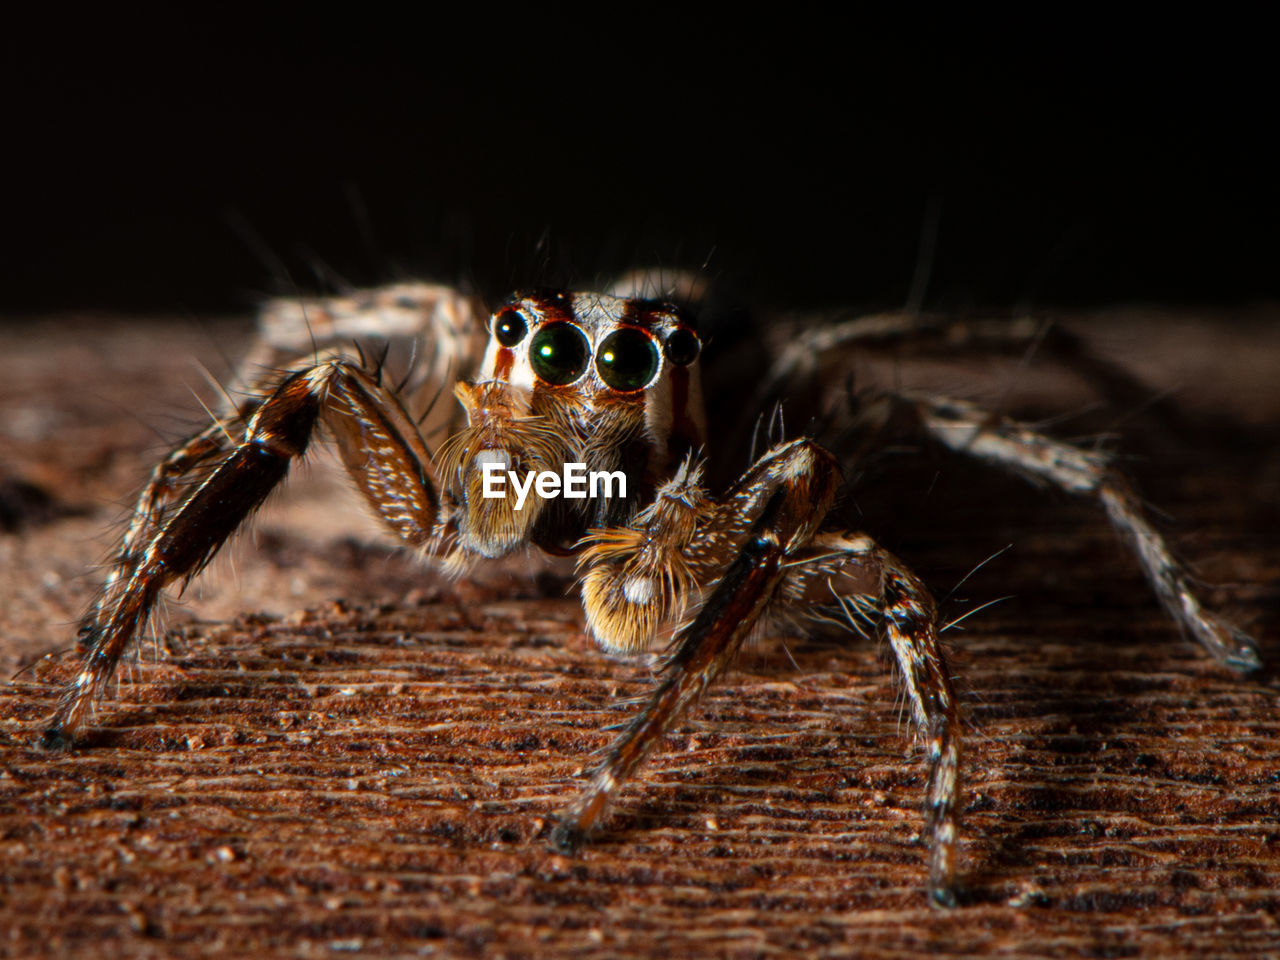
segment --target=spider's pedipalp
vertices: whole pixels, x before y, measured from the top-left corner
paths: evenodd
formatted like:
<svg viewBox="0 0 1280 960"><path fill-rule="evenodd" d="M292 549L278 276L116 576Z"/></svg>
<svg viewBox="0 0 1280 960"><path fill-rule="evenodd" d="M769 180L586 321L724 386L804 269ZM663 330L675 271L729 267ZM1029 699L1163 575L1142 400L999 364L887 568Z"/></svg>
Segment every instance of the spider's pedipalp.
<svg viewBox="0 0 1280 960"><path fill-rule="evenodd" d="M603 648L628 652L647 650L654 646L662 626L680 617L698 587L713 575L717 558L713 532L708 525L714 505L702 484L702 467L687 457L674 476L657 491L652 503L638 514L631 526L591 530L579 544L583 604L590 632Z"/></svg>

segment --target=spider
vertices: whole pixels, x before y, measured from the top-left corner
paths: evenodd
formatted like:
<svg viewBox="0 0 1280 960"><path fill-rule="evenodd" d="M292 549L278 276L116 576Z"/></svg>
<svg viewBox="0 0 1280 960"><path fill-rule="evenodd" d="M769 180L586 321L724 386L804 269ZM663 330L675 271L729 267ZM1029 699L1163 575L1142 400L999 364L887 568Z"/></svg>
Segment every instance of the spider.
<svg viewBox="0 0 1280 960"><path fill-rule="evenodd" d="M550 834L552 847L569 852L605 817L613 794L730 663L746 639L780 617L842 620L849 630L875 619L897 663L915 731L926 747L925 834L929 848L928 898L938 907L955 904L962 744L957 703L930 592L911 569L867 534L835 523L832 508L842 483L841 461L811 437L777 440L720 490L712 486L706 450L731 430L708 432L699 370L703 341L692 317L705 295L697 278L683 277L656 291L650 276L633 273L600 293L539 290L516 295L486 318L477 301L449 287L409 283L330 298L274 300L262 309L259 343L244 364L252 388L156 465L109 565L104 587L78 629L84 659L43 735L46 747L65 748L83 740L94 704L170 584L190 582L281 481L321 430L375 516L401 539L460 575L476 562L533 546L548 554L576 556L587 629L605 650L632 653L666 649L656 688L611 745ZM849 422L905 425L945 447L1097 502L1133 552L1167 612L1221 663L1244 672L1260 665L1252 639L1202 607L1187 571L1145 517L1138 499L1104 454L1068 444L962 401L922 393L849 391L845 397ZM912 314L859 318L791 335L758 381L749 413L807 385L820 359L869 340L966 338L994 344L1023 343L1036 332L1014 321L964 327ZM353 337L408 337L423 348L413 387L384 383L382 364L349 345ZM621 481L615 496L572 495L570 487L519 480L572 464ZM1076 349L1078 366L1106 381L1107 371ZM433 455L424 436L448 433ZM458 405L437 401L451 382ZM475 369L472 379L453 381L462 369Z"/></svg>

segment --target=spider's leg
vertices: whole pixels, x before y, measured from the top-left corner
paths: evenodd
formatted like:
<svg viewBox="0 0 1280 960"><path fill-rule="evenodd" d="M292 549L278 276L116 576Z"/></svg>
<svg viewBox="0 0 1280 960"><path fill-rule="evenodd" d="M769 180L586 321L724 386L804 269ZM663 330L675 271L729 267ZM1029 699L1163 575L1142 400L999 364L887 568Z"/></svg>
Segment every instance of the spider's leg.
<svg viewBox="0 0 1280 960"><path fill-rule="evenodd" d="M707 275L703 272L684 269L655 267L628 271L613 279L602 291L616 297L667 301L675 303L696 313L708 296L711 284Z"/></svg>
<svg viewBox="0 0 1280 960"><path fill-rule="evenodd" d="M930 848L930 899L939 906L953 906L960 799L960 729L956 702L942 645L939 641L934 603L926 587L904 564L865 535L853 533L822 533L794 563L781 592L798 610L819 613L825 607L858 629L865 615L878 610L884 630L902 674L914 724L928 751L928 782L925 806L926 834Z"/></svg>
<svg viewBox="0 0 1280 960"><path fill-rule="evenodd" d="M132 552L127 576L114 581L86 637L87 652L77 676L67 687L43 741L53 747L72 744L84 731L93 703L112 676L121 657L151 615L163 589L174 581L190 582L287 474L290 465L304 453L318 423L322 422L335 439L344 465L377 516L409 544L425 546L437 541L448 529L449 509L442 509L430 473L430 457L411 419L394 396L373 375L347 360L334 359L288 375L249 417L242 438L179 506L166 513Z"/></svg>
<svg viewBox="0 0 1280 960"><path fill-rule="evenodd" d="M254 369L275 369L291 358L306 356L308 352L346 345L357 340L423 337L443 346L442 353L456 356L474 353L469 341L484 332L484 311L477 301L451 287L425 283L404 283L381 287L355 290L343 296L275 298L262 304L258 316L258 340L243 369L252 376Z"/></svg>
<svg viewBox="0 0 1280 960"><path fill-rule="evenodd" d="M448 395L448 387L475 363L484 345L484 312L478 301L448 286L423 283L405 283L354 291L341 296L278 298L267 301L259 309L257 337L233 380L247 396L237 407L229 398L220 407L215 422L186 440L155 467L148 482L137 498L126 532L110 561L99 600L86 615L78 630L80 648L86 648L119 585L130 577L140 555L137 548L155 534L173 502L190 490L191 474L225 454L256 409L287 373L314 367L324 356L354 359L359 349L353 344L362 339L385 342L396 339L414 339L431 347L414 354L412 395L405 398L408 408L423 411L419 429L425 436L447 431L463 413Z"/></svg>
<svg viewBox="0 0 1280 960"><path fill-rule="evenodd" d="M108 599L114 595L121 582L130 578L139 558L138 545L153 537L166 511L190 474L202 466L223 455L232 441L231 430L243 430L244 421L256 404L245 404L233 417L222 417L178 446L154 468L148 482L136 500L129 522L119 546L108 563L108 569L98 600L85 616L77 630L81 649L87 649L108 604Z"/></svg>
<svg viewBox="0 0 1280 960"><path fill-rule="evenodd" d="M457 424L461 412L448 393L453 384L471 373L484 350L487 313L478 299L446 285L416 282L353 290L342 296L278 298L266 301L259 310L257 341L240 367L243 381L253 383L265 372L299 368L299 357L314 365L320 358L317 354L340 348L353 359L352 342L381 343L407 341L413 344L412 378L404 395L405 405L423 416L420 432L429 439Z"/></svg>
<svg viewBox="0 0 1280 960"><path fill-rule="evenodd" d="M322 357L345 356L353 360L358 349L353 343L362 339L385 343L402 339L430 345L414 355L412 394L405 398L408 407L424 414L419 428L425 436L448 431L462 414L447 390L464 372L472 369L484 346L484 311L476 299L447 286L423 283L403 283L377 288L354 290L342 296L281 298L266 301L258 311L258 335L232 381L247 395L237 406L229 399L218 409L216 421L178 446L156 467L136 502L126 531L109 562L99 600L85 616L78 631L80 649L86 649L111 599L131 575L140 555L138 547L154 535L174 501L189 491L191 474L224 455L260 403L268 397L287 371L302 371L319 363Z"/></svg>
<svg viewBox="0 0 1280 960"><path fill-rule="evenodd" d="M967 401L915 395L906 398L915 408L927 433L951 449L1018 472L1036 481L1047 481L1067 492L1096 498L1105 510L1110 521L1135 553L1146 577L1169 615L1216 659L1230 668L1246 672L1261 666L1254 640L1229 622L1205 610L1192 585L1192 577L1147 518L1140 501L1124 478L1111 467L1108 457L1048 437L1020 423L989 415Z"/></svg>
<svg viewBox="0 0 1280 960"><path fill-rule="evenodd" d="M849 369L853 351L864 349L905 349L917 354L952 357L961 352L1029 357L1035 351L1075 375L1117 409L1145 409L1174 434L1186 434L1187 427L1174 404L1151 389L1125 367L1094 352L1088 343L1067 327L1043 318L1023 316L1000 318L959 318L901 311L859 316L832 323L793 323L773 331L779 345L775 361L758 388L753 409L765 410L782 398L796 399L822 381L820 368Z"/></svg>
<svg viewBox="0 0 1280 960"><path fill-rule="evenodd" d="M675 632L661 682L641 712L625 728L594 772L589 785L565 812L551 839L554 847L570 850L603 816L612 794L635 770L672 724L676 722L731 660L773 600L779 584L787 574L787 562L809 544L831 504L840 476L834 457L810 440L799 440L773 448L754 465L705 522L704 535L692 544L687 553L718 552L729 561L716 563L718 574L694 618ZM635 602L652 602L647 595L635 598Z"/></svg>

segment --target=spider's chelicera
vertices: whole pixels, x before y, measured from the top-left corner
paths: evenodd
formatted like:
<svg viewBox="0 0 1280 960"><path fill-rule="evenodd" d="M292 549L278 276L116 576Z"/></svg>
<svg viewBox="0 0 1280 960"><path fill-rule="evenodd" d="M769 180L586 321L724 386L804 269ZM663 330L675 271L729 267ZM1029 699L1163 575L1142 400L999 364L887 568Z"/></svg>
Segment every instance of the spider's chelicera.
<svg viewBox="0 0 1280 960"><path fill-rule="evenodd" d="M702 453L707 438L699 371L701 343L690 314L669 303L641 298L624 283L609 294L538 292L514 297L485 322L475 303L448 287L405 285L325 300L271 302L264 312L261 344L245 365L256 373L248 399L178 447L155 469L110 565L103 592L79 628L85 658L44 735L48 746L70 746L85 734L92 707L169 584L193 578L272 491L322 428L375 515L407 544L422 548L459 574L474 562L533 545L550 554L577 556L587 627L602 648L625 652L669 650L657 687L606 753L551 835L554 846L570 849L603 818L611 796L729 663L746 638L777 614L849 622L876 618L900 669L914 725L926 748L925 832L930 848L929 893L936 905L954 903L960 788L960 731L956 704L930 594L910 569L866 534L834 524L828 516L842 478L836 458L811 438L775 443L722 492L707 488ZM1185 570L1145 518L1137 499L1101 454L1071 446L962 402L926 395L884 393L922 434L956 450L1097 500L1131 546L1166 610L1219 660L1240 670L1259 665L1251 639L1202 608ZM761 390L804 374L817 354L862 339L894 335L883 318L866 318L800 335L781 352ZM407 395L384 384L380 368L345 346L352 336L414 336L423 342L420 380ZM571 475L619 481L618 496L560 495ZM477 373L453 386L459 405L427 404L465 368ZM433 455L424 439L438 429L450 434ZM506 493L493 496L493 478L511 478ZM408 412L428 405L423 424ZM925 326L909 318L899 334Z"/></svg>

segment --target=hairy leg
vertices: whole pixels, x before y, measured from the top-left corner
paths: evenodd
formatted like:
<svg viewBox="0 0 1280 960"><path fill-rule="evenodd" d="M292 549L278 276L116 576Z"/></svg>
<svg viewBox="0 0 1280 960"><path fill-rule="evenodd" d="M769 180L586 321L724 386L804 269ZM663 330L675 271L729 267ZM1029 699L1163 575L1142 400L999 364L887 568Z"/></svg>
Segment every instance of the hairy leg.
<svg viewBox="0 0 1280 960"><path fill-rule="evenodd" d="M552 837L553 847L570 850L603 818L612 795L730 662L772 604L791 558L805 550L828 511L839 482L838 468L830 454L808 439L774 447L751 468L735 488L712 509L680 552L700 572L714 568L715 578L704 582L706 594L692 619L676 630L657 690L606 753L580 796L568 807ZM595 636L606 646L635 648L655 637L623 639L607 631L627 616L621 607L661 604L661 580L651 580L643 592L627 586L646 569L647 535L633 538L633 552L608 548L624 541L616 531L595 531L586 562L605 569L603 575L584 584L584 599Z"/></svg>
<svg viewBox="0 0 1280 960"><path fill-rule="evenodd" d="M163 590L176 581L189 583L285 477L292 463L304 454L318 424L323 423L335 439L345 467L377 516L409 544L424 546L439 542L449 527L449 509L442 509L431 478L429 455L414 424L393 394L371 373L348 361L336 359L288 375L248 418L236 443L185 444L169 458L199 460L213 467L180 504L160 513L152 511L126 535L136 538L117 554L125 557L81 631L85 657L77 676L67 687L44 737L46 746L69 746L84 733L94 701L114 674L118 662L152 614Z"/></svg>
<svg viewBox="0 0 1280 960"><path fill-rule="evenodd" d="M1072 331L1047 319L1027 316L958 318L901 311L859 316L837 322L784 330L781 348L756 396L756 409L765 410L776 401L798 393L814 380L820 364L832 361L827 355L840 350L903 348L930 355L983 354L1027 356L1037 352L1072 372L1119 409L1148 409L1174 433L1185 428L1172 404L1163 401L1127 369L1097 354Z"/></svg>
<svg viewBox="0 0 1280 960"><path fill-rule="evenodd" d="M318 363L323 353L338 350L350 360L357 356L352 344L367 343L384 348L390 342L408 342L413 350L412 376L404 391L405 406L423 418L419 428L425 437L440 440L458 423L461 413L449 394L454 382L471 374L483 353L488 315L478 299L446 285L414 282L354 290L340 296L277 298L264 302L259 311L257 341L240 367L240 383L255 384L266 374Z"/></svg>
<svg viewBox="0 0 1280 960"><path fill-rule="evenodd" d="M1069 493L1097 498L1113 526L1136 555L1146 577L1170 616L1218 661L1241 672L1257 669L1261 664L1254 641L1237 627L1205 610L1193 587L1190 571L1175 556L1147 518L1140 501L1124 478L1111 467L1108 456L1047 437L1027 426L988 414L969 402L911 394L903 399L913 406L926 432L948 448L1024 475L1036 482L1048 482Z"/></svg>
<svg viewBox="0 0 1280 960"><path fill-rule="evenodd" d="M98 599L82 619L77 632L80 649L87 649L104 614L108 599L115 595L121 583L133 574L140 556L139 545L152 539L160 527L164 516L181 492L193 472L225 455L228 445L234 445L231 430L242 431L245 418L257 404L244 406L234 417L222 417L178 446L154 468L148 482L136 500L130 519L120 543L107 565L107 572Z"/></svg>
<svg viewBox="0 0 1280 960"><path fill-rule="evenodd" d="M781 592L798 610L833 619L822 611L835 607L853 630L860 631L862 621L878 618L903 678L914 726L927 751L928 777L925 805L926 837L930 851L929 891L931 902L942 907L955 905L955 882L960 805L960 727L956 700L946 659L939 639L934 601L922 582L899 560L862 533L822 533L794 563Z"/></svg>

